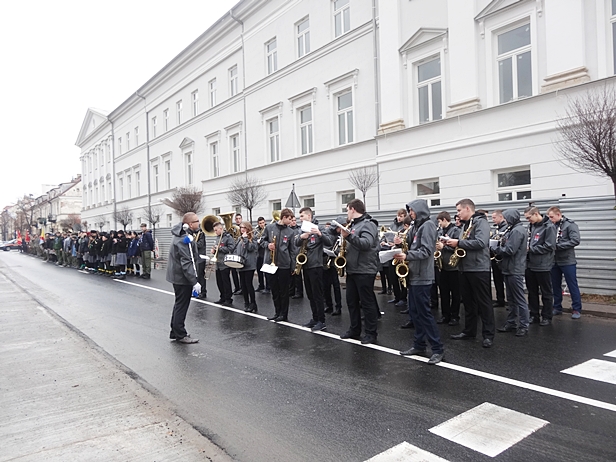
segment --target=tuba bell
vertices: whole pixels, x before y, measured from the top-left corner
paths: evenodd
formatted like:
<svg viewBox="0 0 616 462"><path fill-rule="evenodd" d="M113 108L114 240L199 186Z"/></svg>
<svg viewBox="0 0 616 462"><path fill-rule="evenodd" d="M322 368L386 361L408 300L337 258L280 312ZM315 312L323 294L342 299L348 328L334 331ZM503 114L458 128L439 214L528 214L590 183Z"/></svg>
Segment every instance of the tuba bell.
<svg viewBox="0 0 616 462"><path fill-rule="evenodd" d="M278 222L281 218L281 210L273 210L272 213L272 221L269 223L272 224Z"/></svg>

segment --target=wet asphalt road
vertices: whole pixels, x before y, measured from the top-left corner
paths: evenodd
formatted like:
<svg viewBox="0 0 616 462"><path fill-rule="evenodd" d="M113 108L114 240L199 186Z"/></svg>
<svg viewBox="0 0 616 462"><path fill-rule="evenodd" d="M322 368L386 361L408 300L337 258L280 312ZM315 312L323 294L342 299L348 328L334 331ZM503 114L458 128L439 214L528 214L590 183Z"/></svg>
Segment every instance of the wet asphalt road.
<svg viewBox="0 0 616 462"><path fill-rule="evenodd" d="M38 259L12 252L1 252L0 264L11 267L10 277L171 401L179 414L236 459L243 461L363 461L404 441L449 460L483 460L616 461L616 411L577 402L442 367L431 367L422 362L269 321L194 300L187 318L187 330L201 341L195 345L183 345L167 340L172 303L172 287L164 281L164 271L154 271L152 280L129 278L127 284L47 264ZM579 322L562 315L551 327L531 326L529 337L520 339L510 334L497 334L493 349L482 349L480 340L457 342L448 339L449 334L460 332L458 327L441 326L448 363L608 403L613 409L616 404L616 385L564 374L559 371L592 359L609 359L602 355L616 349L616 320L586 317ZM433 427L486 402L546 420L550 423L492 459L427 431ZM384 315L379 324L379 345L395 350L409 348L411 332L397 328L407 318L386 302L389 296L377 295ZM291 300L290 323L303 324L311 318L308 300ZM344 307L342 317L327 317L328 333L339 334L348 328L348 316ZM257 294L260 316L274 314L270 296ZM208 281L208 301L218 299L214 279ZM505 320L505 308L496 308L497 326ZM236 306L242 309L244 300L238 296Z"/></svg>

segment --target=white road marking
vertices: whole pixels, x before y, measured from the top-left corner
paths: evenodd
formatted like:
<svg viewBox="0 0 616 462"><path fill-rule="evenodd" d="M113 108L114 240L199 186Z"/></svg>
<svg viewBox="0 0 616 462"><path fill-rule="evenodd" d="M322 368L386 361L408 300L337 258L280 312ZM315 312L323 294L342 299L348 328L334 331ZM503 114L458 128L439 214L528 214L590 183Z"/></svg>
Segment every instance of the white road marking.
<svg viewBox="0 0 616 462"><path fill-rule="evenodd" d="M549 423L549 422L509 409L486 402L428 430L432 433L491 457L496 456Z"/></svg>
<svg viewBox="0 0 616 462"><path fill-rule="evenodd" d="M563 373L616 385L616 363L597 359L592 359L583 363L561 371Z"/></svg>
<svg viewBox="0 0 616 462"><path fill-rule="evenodd" d="M616 350L612 351L608 353L604 354L604 356L612 357L616 358Z"/></svg>
<svg viewBox="0 0 616 462"><path fill-rule="evenodd" d="M364 462L448 462L447 460L422 449L412 445L407 442L403 442L369 459Z"/></svg>
<svg viewBox="0 0 616 462"><path fill-rule="evenodd" d="M440 362L436 366L498 382L548 395L614 412L616 412L616 404L609 403L533 384L506 377L461 366L446 362ZM373 344L362 345L360 341L349 339L340 339L339 335L334 334L322 331L319 331L311 334L325 336L340 341L354 344L368 348L399 356L399 351L397 350ZM267 320L265 316L252 313L247 313L242 310L231 307L225 307L211 302L192 298L193 301L245 315ZM117 282L155 291L173 296L173 292L167 291L122 280L113 280ZM309 329L299 325L287 322L278 322L278 324L309 332ZM418 356L406 356L401 358L418 361L426 363L429 358Z"/></svg>

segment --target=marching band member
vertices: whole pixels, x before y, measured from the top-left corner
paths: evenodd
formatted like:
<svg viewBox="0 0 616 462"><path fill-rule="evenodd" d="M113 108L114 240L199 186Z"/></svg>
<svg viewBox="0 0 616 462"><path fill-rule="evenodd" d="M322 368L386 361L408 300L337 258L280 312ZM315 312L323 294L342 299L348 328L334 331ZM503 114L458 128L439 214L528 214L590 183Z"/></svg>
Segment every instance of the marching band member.
<svg viewBox="0 0 616 462"><path fill-rule="evenodd" d="M323 282L323 249L324 245L333 245L333 239L331 235L313 219L313 212L309 207L305 207L299 210L299 215L302 222L312 222L313 226L310 232L304 232L295 236L294 246L299 249L299 253L304 252L306 256L306 263L301 266L307 296L310 302L312 313L312 319L303 326L309 328L314 332L326 329L324 307Z"/></svg>
<svg viewBox="0 0 616 462"><path fill-rule="evenodd" d="M265 230L266 223L264 217L260 216L257 222L257 228L255 232L255 238L257 238L258 250L257 266L258 281L259 285L255 292L269 293L269 284L267 279L268 275L260 270L263 265L265 249L260 246L260 240Z"/></svg>
<svg viewBox="0 0 616 462"><path fill-rule="evenodd" d="M253 284L254 273L256 266L258 252L256 242L254 241L252 225L245 221L240 224L240 236L235 246L234 254L244 257L244 266L238 270L239 277L244 301L244 311L249 312L256 313L258 310L255 300L255 292Z"/></svg>
<svg viewBox="0 0 616 462"><path fill-rule="evenodd" d="M404 312L407 308L407 289L403 287L395 273L396 267L389 262L385 262L388 273L388 281L390 285L393 288L394 298L388 301L388 303L392 303L397 307L403 307ZM391 226L391 230L395 233L404 232L405 228L404 224L405 220L408 216L406 209L402 208L397 211L397 214ZM393 248L394 246L393 242L388 242L385 240L381 246L382 250L386 250L386 247Z"/></svg>
<svg viewBox="0 0 616 462"><path fill-rule="evenodd" d="M379 311L374 292L374 282L377 270L378 224L370 215L366 213L364 203L358 199L353 199L347 206L347 219L350 224L348 228L340 229L341 236L346 240L346 275L346 296L350 319L350 329L339 337L343 339L360 339L362 324L361 315L363 311L364 317L364 328L365 334L361 339L362 344L376 343L377 337L377 319Z"/></svg>
<svg viewBox="0 0 616 462"><path fill-rule="evenodd" d="M302 299L304 286L302 274L295 274L294 271L291 275L290 287L289 288L289 296L293 299ZM301 233L300 226L297 225L296 217L293 217L290 227L295 233L296 235ZM297 255L298 250L294 245L293 249L292 262L294 262ZM293 263L291 268L294 269Z"/></svg>
<svg viewBox="0 0 616 462"><path fill-rule="evenodd" d="M439 332L430 308L430 296L432 285L434 281L434 256L437 232L436 225L430 218L430 211L426 200L419 199L408 203L407 208L414 213L415 217L412 228L405 237L409 243L408 252L395 255L395 259L409 261L410 284L408 286L408 303L410 315L415 325L415 330L413 346L408 350L400 351L400 355L426 355L426 336L432 350L432 354L427 364L438 364L444 357L444 351ZM397 236L396 243L401 240Z"/></svg>
<svg viewBox="0 0 616 462"><path fill-rule="evenodd" d="M494 307L505 307L505 293L503 273L501 272L501 268L496 260L491 260L491 266L496 295L496 301L492 302ZM503 215L503 211L497 208L492 214L492 220L496 227L492 231L492 239L499 239L502 235L502 234L508 226L508 224Z"/></svg>
<svg viewBox="0 0 616 462"><path fill-rule="evenodd" d="M465 313L465 326L462 332L451 336L455 340L464 340L476 338L477 333L477 315L481 317L482 325L483 347L488 349L492 346L495 333L495 324L491 293L489 239L490 235L489 230L490 226L485 213L475 212L475 203L469 199L462 199L456 203L457 213L463 225L460 238L447 240L445 244L455 249L459 248L466 252L466 256L459 259L461 296L464 301Z"/></svg>
<svg viewBox="0 0 616 462"><path fill-rule="evenodd" d="M241 295L241 284L239 280L239 276L236 268L231 268L231 275L233 282L233 295ZM235 225L239 228L243 220L241 213L235 213L234 219Z"/></svg>
<svg viewBox="0 0 616 462"><path fill-rule="evenodd" d="M571 296L572 306L572 319L580 319L581 313L582 308L581 297L576 274L576 263L575 248L580 242L580 237L579 228L576 223L562 215L560 208L553 206L548 209L548 217L557 229L556 240L555 263L551 270L551 274L553 290L554 304L553 314L558 315L562 314L562 291L561 287L563 274Z"/></svg>
<svg viewBox="0 0 616 462"><path fill-rule="evenodd" d="M528 232L528 241L527 266L525 274L526 284L528 291L528 301L531 318L530 323L538 323L542 326L550 325L552 321L553 299L552 281L550 272L554 264L554 256L556 245L556 229L547 215L542 217L537 207L531 206L524 211L525 218L529 221ZM539 311L539 291L541 291L542 304L541 317Z"/></svg>
<svg viewBox="0 0 616 462"><path fill-rule="evenodd" d="M293 270L292 264L293 240L295 232L290 226L294 217L293 211L288 208L281 210L281 216L280 221L267 225L260 245L268 250L265 255L265 263L270 264L274 264L278 268L276 272L270 275L270 281L273 301L275 308L275 314L267 319L276 322L288 320L289 297L289 289L291 277L291 273ZM274 253L274 261L271 260L272 253Z"/></svg>
<svg viewBox="0 0 616 462"><path fill-rule="evenodd" d="M216 303L225 306L232 306L232 291L230 275L232 269L224 264L224 256L233 253L235 246L235 239L225 229L221 222L215 222L213 226L214 231L218 240L218 245L213 246L211 250L211 256L216 255L216 282L220 294L220 298Z"/></svg>
<svg viewBox="0 0 616 462"><path fill-rule="evenodd" d="M323 273L324 297L326 308L324 313L331 313L332 316L340 316L342 304L340 282L337 270L333 262L334 258L324 255L323 263L324 267ZM324 247L331 251L340 237L339 230L336 226L327 226L325 232L330 234L332 245L329 246L324 244ZM346 216L340 216L336 218L337 222L344 225L346 222ZM332 300L332 287L334 296Z"/></svg>
<svg viewBox="0 0 616 462"><path fill-rule="evenodd" d="M497 329L500 332L516 332L515 336L522 337L528 334L529 311L524 292L524 276L526 265L526 232L520 220L520 213L515 209L506 209L502 214L507 226L502 232L499 244L494 250L496 259L501 259L500 268L504 277L509 305L509 310L506 322L503 326Z"/></svg>
<svg viewBox="0 0 616 462"><path fill-rule="evenodd" d="M454 326L459 324L460 298L460 291L459 272L457 267L453 267L448 263L454 251L452 247L446 246L443 242L450 238L458 239L460 235L460 229L451 222L451 217L448 212L444 211L438 214L437 219L439 224L438 233L439 239L436 243L436 250L441 252L440 260L442 268L440 276L439 286L441 299L441 310L442 316L437 322L437 324L446 324Z"/></svg>

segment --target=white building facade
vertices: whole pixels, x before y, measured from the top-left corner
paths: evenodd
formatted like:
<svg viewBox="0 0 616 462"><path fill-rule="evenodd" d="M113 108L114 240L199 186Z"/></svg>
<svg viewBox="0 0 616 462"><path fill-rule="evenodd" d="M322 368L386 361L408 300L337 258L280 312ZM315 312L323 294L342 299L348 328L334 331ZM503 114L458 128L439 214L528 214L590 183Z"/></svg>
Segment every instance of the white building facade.
<svg viewBox="0 0 616 462"><path fill-rule="evenodd" d="M178 187L191 185L203 190L205 214L225 212L237 207L225 198L231 181L248 175L262 180L269 199L252 211L255 217L283 207L293 185L302 205L311 205L320 214L338 214L350 198L362 196L347 179L350 170L366 166L378 170L380 182L366 193L367 210L394 210L413 198L426 198L432 207L450 206L463 196L481 202L507 201L612 195L610 180L573 171L560 163L554 146L557 120L562 117L569 100L605 85L614 85L616 1L608 0L247 0L239 3L110 114L89 109L76 144L81 148L84 220L114 228L113 211L123 207L133 211L135 228L145 218L144 206L158 205ZM170 226L177 218L166 208L160 226Z"/></svg>

